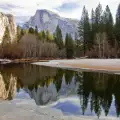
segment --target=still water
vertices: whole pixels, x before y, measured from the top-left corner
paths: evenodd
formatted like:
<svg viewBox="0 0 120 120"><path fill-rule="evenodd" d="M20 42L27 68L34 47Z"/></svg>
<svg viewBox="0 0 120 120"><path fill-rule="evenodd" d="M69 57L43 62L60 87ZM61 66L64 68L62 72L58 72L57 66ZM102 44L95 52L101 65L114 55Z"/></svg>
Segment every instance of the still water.
<svg viewBox="0 0 120 120"><path fill-rule="evenodd" d="M58 109L62 111L64 115L77 115L98 116L98 117L105 116L110 116L119 117L120 113L120 75L107 74L103 73L87 72L76 72L68 70L58 69L56 68L44 67L28 64L10 64L8 65L4 65L0 66L0 99L4 100L8 100L21 99L26 101L30 99L33 99L38 106L50 106L50 107Z"/></svg>

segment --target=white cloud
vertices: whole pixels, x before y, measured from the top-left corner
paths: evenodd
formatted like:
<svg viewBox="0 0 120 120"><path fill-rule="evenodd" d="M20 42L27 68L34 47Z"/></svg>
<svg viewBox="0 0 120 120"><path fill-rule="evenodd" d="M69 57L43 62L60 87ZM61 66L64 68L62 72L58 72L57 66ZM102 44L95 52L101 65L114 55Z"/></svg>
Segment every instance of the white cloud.
<svg viewBox="0 0 120 120"><path fill-rule="evenodd" d="M83 0L85 1L81 0L0 0L0 4L2 5L3 4L10 4L18 7L9 8L11 9L7 10L2 8L0 8L0 11L7 12L7 13L11 13L18 16L29 16L34 15L36 10L39 9L46 9L51 10L58 13L62 16L64 17L80 19L80 18L82 11L83 6L85 5L89 12L90 13L92 8L94 8L98 5L99 1L103 6L104 9L106 5L110 5L109 6L112 12L114 17L115 17L116 12L118 4L119 4L119 0ZM78 9L78 7L74 9L72 9L68 11L64 11L60 10L58 12L56 8L55 10L55 8L59 7L64 4L67 3L69 4L71 2L77 3L80 7Z"/></svg>

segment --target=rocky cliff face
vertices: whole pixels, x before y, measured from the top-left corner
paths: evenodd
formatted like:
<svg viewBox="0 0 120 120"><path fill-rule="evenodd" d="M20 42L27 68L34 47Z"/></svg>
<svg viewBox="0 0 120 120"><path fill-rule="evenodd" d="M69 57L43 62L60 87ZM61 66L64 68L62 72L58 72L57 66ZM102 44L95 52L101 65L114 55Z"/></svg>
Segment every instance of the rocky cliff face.
<svg viewBox="0 0 120 120"><path fill-rule="evenodd" d="M6 15L2 13L0 13L0 44L2 41L2 39L4 35L5 29L7 26L9 29L9 30L11 38L11 43L14 39L16 34L16 25L14 17L11 15L10 14Z"/></svg>
<svg viewBox="0 0 120 120"><path fill-rule="evenodd" d="M58 15L50 11L46 10L37 10L35 15L32 17L30 19L24 26L27 27L33 27L37 26L40 31L42 30L46 30L44 31L48 30L52 33L54 33L57 26L58 24L62 31L63 37L64 39L66 35L66 33L70 33L74 39L75 35L76 31L77 33L78 21L76 20L70 19L61 17Z"/></svg>

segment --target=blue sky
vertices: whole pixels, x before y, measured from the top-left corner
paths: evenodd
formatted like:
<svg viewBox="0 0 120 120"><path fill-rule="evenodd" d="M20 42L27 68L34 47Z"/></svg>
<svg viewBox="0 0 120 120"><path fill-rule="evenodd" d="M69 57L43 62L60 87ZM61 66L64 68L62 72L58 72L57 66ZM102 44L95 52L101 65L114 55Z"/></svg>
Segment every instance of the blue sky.
<svg viewBox="0 0 120 120"><path fill-rule="evenodd" d="M116 10L118 6L119 2L120 4L119 0L0 0L0 11L6 13L11 13L15 16L30 16L34 15L36 10L39 9L45 9L52 10L52 11L57 13L63 17L73 18L77 19L81 19L80 18L82 11L83 6L85 5L89 12L90 14L91 9L96 7L97 6L99 2L103 5L103 10L107 4L110 8L112 13L113 13L113 16L115 16Z"/></svg>

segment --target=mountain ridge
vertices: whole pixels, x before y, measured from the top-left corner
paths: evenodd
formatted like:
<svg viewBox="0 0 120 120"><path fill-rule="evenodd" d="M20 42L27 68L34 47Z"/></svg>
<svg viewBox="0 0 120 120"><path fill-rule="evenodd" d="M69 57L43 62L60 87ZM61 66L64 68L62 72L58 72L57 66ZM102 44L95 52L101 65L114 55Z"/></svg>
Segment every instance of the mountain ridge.
<svg viewBox="0 0 120 120"><path fill-rule="evenodd" d="M62 31L63 39L65 39L66 33L67 33L71 34L72 38L75 38L75 33L77 33L78 20L74 19L61 17L56 13L49 10L43 9L42 10L38 9L35 14L35 15L30 18L29 21L24 24L24 27L28 27L27 28L31 27L35 28L35 26L37 26L39 31L43 30L45 31L49 30L52 33L54 33L57 26L58 24L59 26L60 27Z"/></svg>

